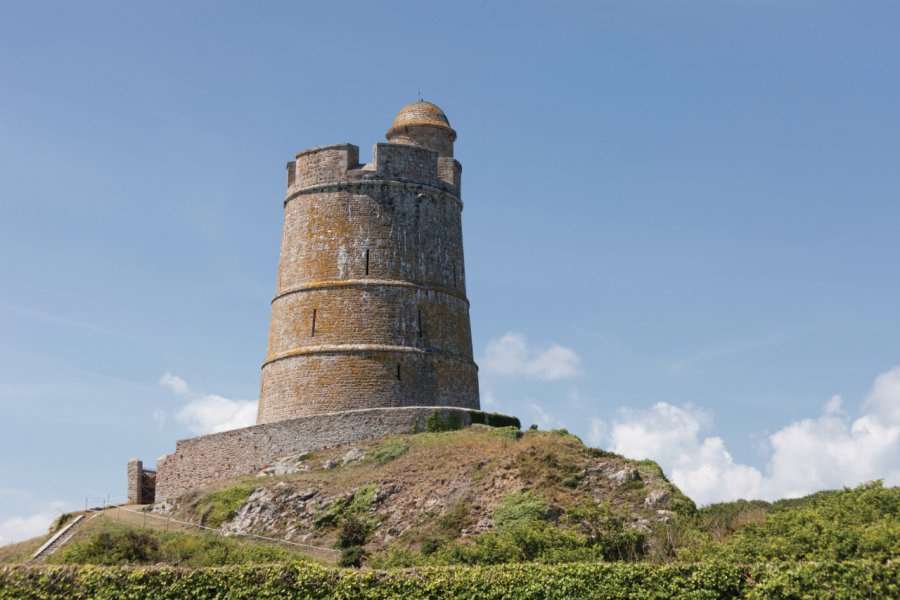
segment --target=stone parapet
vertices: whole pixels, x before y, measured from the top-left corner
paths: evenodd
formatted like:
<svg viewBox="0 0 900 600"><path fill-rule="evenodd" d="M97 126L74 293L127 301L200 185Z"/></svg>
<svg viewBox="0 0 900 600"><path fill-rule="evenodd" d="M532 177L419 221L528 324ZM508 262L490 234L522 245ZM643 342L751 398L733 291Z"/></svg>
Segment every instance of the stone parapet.
<svg viewBox="0 0 900 600"><path fill-rule="evenodd" d="M175 452L157 460L156 501L174 498L192 489L223 479L255 474L280 458L308 451L378 439L389 435L406 434L426 431L429 418L433 415L445 423L452 422L462 427L475 423L499 426L520 425L516 418L469 409L440 406L416 406L412 407L357 410L319 415L280 421L177 441Z"/></svg>

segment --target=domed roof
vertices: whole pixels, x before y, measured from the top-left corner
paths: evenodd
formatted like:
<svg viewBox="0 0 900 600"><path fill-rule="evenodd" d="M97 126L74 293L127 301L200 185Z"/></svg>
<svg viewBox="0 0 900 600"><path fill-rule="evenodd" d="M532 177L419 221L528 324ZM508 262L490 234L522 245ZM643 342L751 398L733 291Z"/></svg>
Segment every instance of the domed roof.
<svg viewBox="0 0 900 600"><path fill-rule="evenodd" d="M436 104L420 100L406 106L399 111L391 126L391 130L405 126L424 125L428 125L452 129L446 116L442 110Z"/></svg>

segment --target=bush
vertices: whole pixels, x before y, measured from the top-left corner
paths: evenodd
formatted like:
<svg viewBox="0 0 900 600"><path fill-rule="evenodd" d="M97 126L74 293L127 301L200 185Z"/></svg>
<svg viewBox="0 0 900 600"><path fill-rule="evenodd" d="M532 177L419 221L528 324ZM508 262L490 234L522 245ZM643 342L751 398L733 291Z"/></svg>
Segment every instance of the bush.
<svg viewBox="0 0 900 600"><path fill-rule="evenodd" d="M339 529L336 545L339 548L349 548L355 546L361 546L365 544L371 529L370 524L365 521L356 514L351 514L343 519Z"/></svg>
<svg viewBox="0 0 900 600"><path fill-rule="evenodd" d="M339 560L339 566L344 567L352 567L357 568L361 566L366 553L365 549L361 546L351 546L343 549Z"/></svg>
<svg viewBox="0 0 900 600"><path fill-rule="evenodd" d="M900 597L900 563L883 564L872 561L791 564L777 563L747 567L723 562L688 565L652 565L619 563L533 564L474 567L434 567L376 572L325 568L311 563L188 570L155 567L145 568L36 567L30 566L0 567L0 600L48 600L58 598L73 600L116 600L124 598L152 598L156 600L270 598L353 598L384 599L457 598L547 600L636 598L655 599L738 599L771 600L808 598L867 599L890 599Z"/></svg>
<svg viewBox="0 0 900 600"><path fill-rule="evenodd" d="M744 562L760 562L774 560L797 560L840 561L863 558L884 561L900 557L900 488L884 488L881 481L877 481L841 491L821 492L802 499L775 502L764 517L747 520L721 547L711 547L712 551L727 558Z"/></svg>
<svg viewBox="0 0 900 600"><path fill-rule="evenodd" d="M493 514L494 524L496 528L501 528L519 524L542 520L547 512L547 507L544 501L531 492L518 491L505 496L495 508Z"/></svg>
<svg viewBox="0 0 900 600"><path fill-rule="evenodd" d="M156 562L160 556L160 547L159 540L148 533L129 529L116 531L103 531L73 544L66 548L60 558L61 562L106 565L133 564L143 564Z"/></svg>
<svg viewBox="0 0 900 600"><path fill-rule="evenodd" d="M199 567L279 562L299 559L296 552L283 548L232 537L226 538L214 533L192 533L177 531L139 530L115 522L107 522L102 525L103 529L71 543L49 557L48 562L68 564L117 565L129 564L134 565L161 563L189 567Z"/></svg>

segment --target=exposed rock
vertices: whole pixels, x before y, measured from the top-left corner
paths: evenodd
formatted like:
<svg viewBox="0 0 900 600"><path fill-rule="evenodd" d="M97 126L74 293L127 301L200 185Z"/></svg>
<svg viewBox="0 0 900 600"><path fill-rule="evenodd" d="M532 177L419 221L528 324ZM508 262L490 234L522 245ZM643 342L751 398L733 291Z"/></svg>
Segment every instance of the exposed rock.
<svg viewBox="0 0 900 600"><path fill-rule="evenodd" d="M640 474L636 469L632 468L626 467L610 475L609 478L620 485L640 480L641 478Z"/></svg>
<svg viewBox="0 0 900 600"><path fill-rule="evenodd" d="M668 507L670 502L671 496L668 490L662 489L652 489L645 498L644 505L655 508L661 508Z"/></svg>
<svg viewBox="0 0 900 600"><path fill-rule="evenodd" d="M362 449L358 447L352 447L343 455L342 460L342 464L346 465L348 463L357 461L361 459L365 456L366 452Z"/></svg>

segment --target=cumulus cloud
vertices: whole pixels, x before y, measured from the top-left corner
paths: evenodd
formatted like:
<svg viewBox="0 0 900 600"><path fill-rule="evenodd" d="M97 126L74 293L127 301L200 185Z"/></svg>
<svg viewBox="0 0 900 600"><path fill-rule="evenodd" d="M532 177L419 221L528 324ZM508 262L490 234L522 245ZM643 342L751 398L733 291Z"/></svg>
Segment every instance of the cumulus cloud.
<svg viewBox="0 0 900 600"><path fill-rule="evenodd" d="M43 507L39 512L24 516L13 516L0 520L0 546L36 537L47 533L51 524L60 513L67 508L66 503L59 501L37 503ZM5 496L21 500L27 500L31 501L32 495L26 491L5 489L0 491Z"/></svg>
<svg viewBox="0 0 900 600"><path fill-rule="evenodd" d="M580 374L581 359L573 349L555 344L545 348L531 346L522 333L510 332L487 344L485 356L480 362L487 371L505 375L517 375L532 379L551 381L574 377Z"/></svg>
<svg viewBox="0 0 900 600"><path fill-rule="evenodd" d="M588 439L593 443L606 442L611 450L633 458L650 458L659 462L675 484L699 504L745 498L775 499L801 496L818 490L855 485L872 479L884 479L888 485L900 485L900 366L877 377L871 390L864 402L862 414L854 419L843 412L841 399L835 396L825 404L821 415L792 423L772 434L767 440L770 454L765 470L735 462L721 437L701 435L712 424L709 414L695 406L676 406L661 401L647 410L621 409L611 425L597 419L592 422Z"/></svg>
<svg viewBox="0 0 900 600"><path fill-rule="evenodd" d="M186 426L192 433L199 434L215 433L255 425L258 402L249 400L233 400L214 394L196 394L191 391L185 380L168 372L160 379L160 384L170 389L176 394L187 398L187 402L175 415L175 419ZM154 414L155 420L158 415Z"/></svg>

